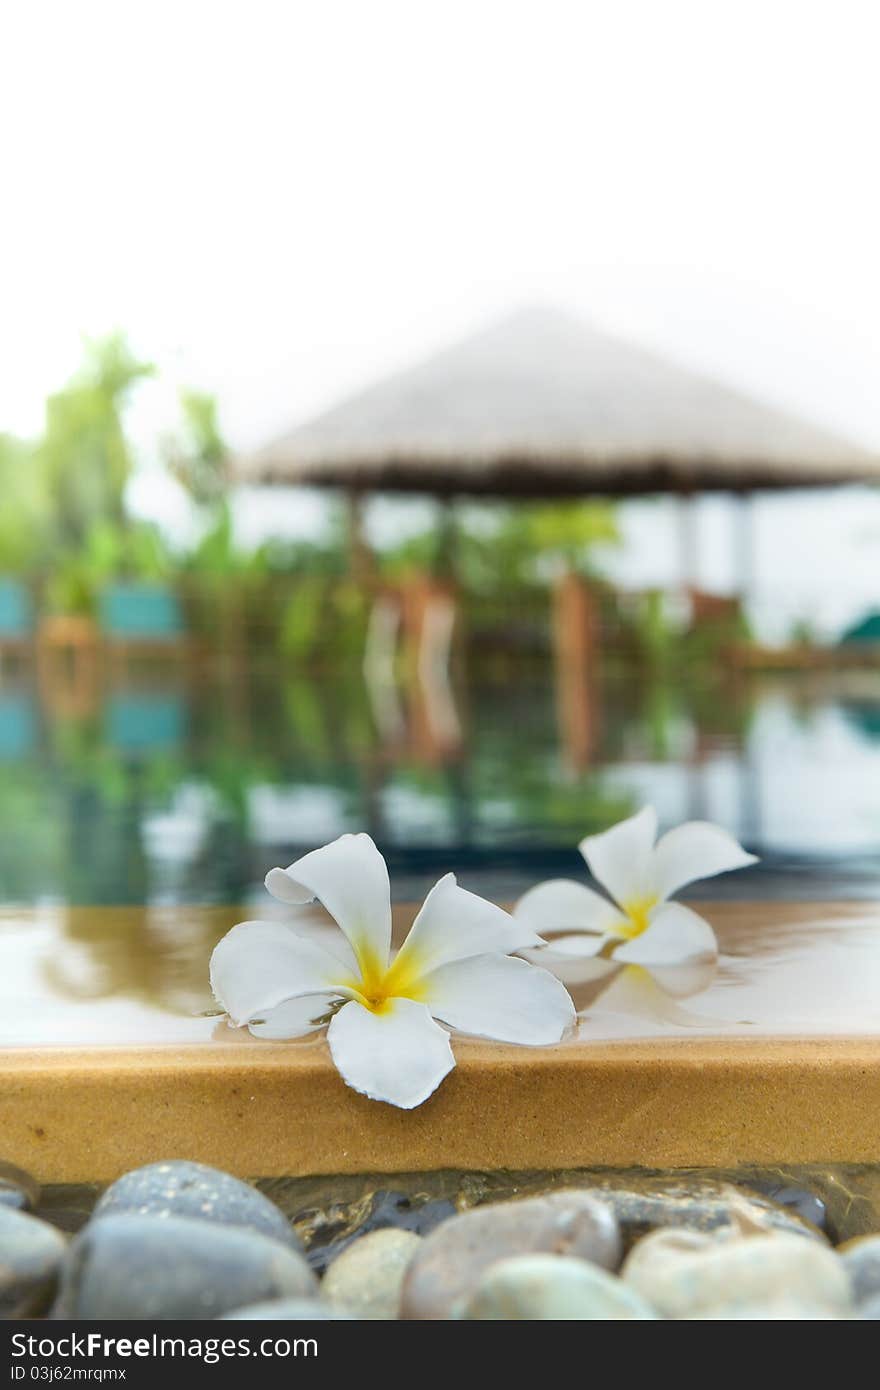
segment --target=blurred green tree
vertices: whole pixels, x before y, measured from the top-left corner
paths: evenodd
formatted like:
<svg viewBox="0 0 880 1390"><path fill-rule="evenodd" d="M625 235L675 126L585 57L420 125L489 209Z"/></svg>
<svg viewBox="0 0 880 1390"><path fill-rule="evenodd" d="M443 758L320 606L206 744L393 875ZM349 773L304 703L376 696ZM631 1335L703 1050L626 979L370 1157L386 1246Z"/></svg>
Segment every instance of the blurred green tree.
<svg viewBox="0 0 880 1390"><path fill-rule="evenodd" d="M46 491L33 446L8 434L0 434L0 556L0 572L24 573L37 567L47 552L49 545L49 518Z"/></svg>
<svg viewBox="0 0 880 1390"><path fill-rule="evenodd" d="M180 434L166 444L166 455L170 470L187 492L198 510L212 514L222 508L226 501L228 484L227 469L228 450L221 431L217 401L213 395L185 388L180 393L182 428Z"/></svg>
<svg viewBox="0 0 880 1390"><path fill-rule="evenodd" d="M548 575L568 570L590 574L594 568L594 548L600 544L615 544L620 538L612 505L602 502L573 500L565 502L498 504L470 504L459 507L445 529L453 533L453 572L465 588L480 592L505 592L544 584ZM437 550L437 537L434 528L427 528L382 551L381 572L393 578L411 569L432 569Z"/></svg>
<svg viewBox="0 0 880 1390"><path fill-rule="evenodd" d="M36 452L48 497L56 553L80 550L85 544L95 522L107 522L124 531L128 524L125 495L135 460L123 426L123 413L135 385L154 374L154 366L137 358L121 333L87 341L85 363L67 386L47 399L45 431Z"/></svg>

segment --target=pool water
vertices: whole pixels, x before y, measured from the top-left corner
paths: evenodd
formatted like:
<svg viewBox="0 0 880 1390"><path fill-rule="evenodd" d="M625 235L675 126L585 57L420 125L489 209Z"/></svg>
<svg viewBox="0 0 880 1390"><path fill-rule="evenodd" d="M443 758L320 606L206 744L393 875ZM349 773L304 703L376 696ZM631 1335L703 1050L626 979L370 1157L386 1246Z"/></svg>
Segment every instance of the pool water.
<svg viewBox="0 0 880 1390"><path fill-rule="evenodd" d="M577 841L652 801L665 827L696 816L724 824L763 859L759 868L712 884L712 896L828 898L872 897L880 884L880 672L685 685L651 682L635 669L601 681L572 723L549 679L481 681L443 692L442 703L397 691L391 708L354 673L329 673L317 680L258 668L244 676L198 678L150 668L76 701L39 689L25 676L0 683L0 902L8 904L214 904L262 902L264 872L346 831L369 830L389 860L397 898L416 899L439 874L454 866L467 886L509 900L543 875L580 872Z"/></svg>

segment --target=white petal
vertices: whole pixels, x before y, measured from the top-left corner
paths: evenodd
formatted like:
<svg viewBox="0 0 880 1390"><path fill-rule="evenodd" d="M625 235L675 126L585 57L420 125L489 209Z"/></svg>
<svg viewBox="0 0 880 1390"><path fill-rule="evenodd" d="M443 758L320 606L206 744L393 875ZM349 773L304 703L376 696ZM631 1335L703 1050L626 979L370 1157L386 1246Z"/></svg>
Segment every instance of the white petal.
<svg viewBox="0 0 880 1390"><path fill-rule="evenodd" d="M525 1045L544 1045L559 1042L575 1019L574 1006L565 988L554 975L522 960L500 955L488 955L450 963L432 972L423 981L424 999L433 1014L457 1030L478 1036Z"/></svg>
<svg viewBox="0 0 880 1390"><path fill-rule="evenodd" d="M619 905L624 906L631 901L644 898L651 890L649 877L657 828L656 812L650 805L634 816L597 835L589 836L580 842L579 848L593 875L608 891Z"/></svg>
<svg viewBox="0 0 880 1390"><path fill-rule="evenodd" d="M516 920L507 912L486 900L458 886L454 874L447 874L429 891L396 961L408 960L412 970L421 976L449 962L489 953L506 954L523 948L541 945L541 939L526 922Z"/></svg>
<svg viewBox="0 0 880 1390"><path fill-rule="evenodd" d="M686 962L717 958L717 941L712 927L696 913L679 903L667 903L657 910L648 927L643 933L617 948L613 956L617 962L642 965L648 968L682 965Z"/></svg>
<svg viewBox="0 0 880 1390"><path fill-rule="evenodd" d="M333 1003L338 1000L338 995L326 994L312 994L286 1000L270 1011L262 1022L251 1022L248 1029L253 1035L265 1039L285 1040L307 1035L324 1026L320 1020L326 1016Z"/></svg>
<svg viewBox="0 0 880 1390"><path fill-rule="evenodd" d="M447 1032L436 1023L425 1005L408 999L394 998L381 1013L375 1013L355 1002L346 1003L330 1022L327 1035L334 1063L348 1085L372 1099L384 1101L404 1109L413 1109L429 1097L455 1064Z"/></svg>
<svg viewBox="0 0 880 1390"><path fill-rule="evenodd" d="M351 967L344 958L314 941L301 937L289 926L280 922L252 921L237 925L215 946L210 965L211 988L237 1026L263 1016L287 999L321 992L348 995L338 982L351 978ZM343 941L339 938L343 950L347 950Z"/></svg>
<svg viewBox="0 0 880 1390"><path fill-rule="evenodd" d="M513 915L539 932L585 930L604 934L612 930L616 924L626 922L625 917L612 903L584 885L571 880L557 879L541 883L526 892L513 909Z"/></svg>
<svg viewBox="0 0 880 1390"><path fill-rule="evenodd" d="M668 832L657 842L652 861L649 891L662 901L688 883L756 863L757 857L746 852L728 832L708 822L695 821L684 824Z"/></svg>
<svg viewBox="0 0 880 1390"><path fill-rule="evenodd" d="M285 869L272 869L266 877L266 888L276 897L285 902L302 905L315 899L320 901L340 926L360 959L374 968L384 969L388 962L391 934L391 906L389 878L386 863L371 838L365 834L346 834L325 847L312 851Z"/></svg>

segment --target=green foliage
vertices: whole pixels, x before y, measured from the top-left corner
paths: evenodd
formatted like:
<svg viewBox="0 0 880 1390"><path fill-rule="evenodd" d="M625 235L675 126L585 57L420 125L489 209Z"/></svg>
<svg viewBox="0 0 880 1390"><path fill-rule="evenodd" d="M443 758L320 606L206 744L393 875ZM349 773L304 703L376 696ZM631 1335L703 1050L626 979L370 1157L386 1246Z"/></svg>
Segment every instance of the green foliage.
<svg viewBox="0 0 880 1390"><path fill-rule="evenodd" d="M92 523L78 548L62 552L46 578L45 597L48 610L61 613L93 614L99 590L114 579L122 578L158 582L168 579L173 571L171 558L159 530L150 523L131 524L125 528L104 517Z"/></svg>
<svg viewBox="0 0 880 1390"><path fill-rule="evenodd" d="M792 622L787 639L791 645L816 646L821 645L814 622L808 617L800 617Z"/></svg>
<svg viewBox="0 0 880 1390"><path fill-rule="evenodd" d="M182 417L182 437L168 442L166 446L166 456L172 473L187 491L197 508L208 510L219 508L224 504L228 485L226 463L228 451L221 432L216 399L210 394L184 389L180 394Z"/></svg>
<svg viewBox="0 0 880 1390"><path fill-rule="evenodd" d="M294 589L284 606L280 628L279 647L285 656L299 663L330 658L344 661L361 658L364 650L370 599L362 588L350 580L339 580L316 575L306 575L297 579Z"/></svg>
<svg viewBox="0 0 880 1390"><path fill-rule="evenodd" d="M295 593L285 603L281 623L279 646L284 655L294 660L300 660L310 657L316 650L325 626L324 615L326 604L327 582L322 576L304 576L298 580Z"/></svg>
<svg viewBox="0 0 880 1390"><path fill-rule="evenodd" d="M634 636L641 655L654 668L665 668L674 662L678 654L680 643L680 634L669 621L664 594L661 590L652 590L643 595L633 619Z"/></svg>
<svg viewBox="0 0 880 1390"><path fill-rule="evenodd" d="M0 566L0 571L23 573L35 569L45 556L48 548L47 510L45 495L33 447L9 435L0 435Z"/></svg>
<svg viewBox="0 0 880 1390"><path fill-rule="evenodd" d="M507 522L521 538L527 551L556 558L573 571L590 572L590 550L598 544L617 544L620 538L613 509L609 504L601 502L575 501L556 503L530 504L515 510Z"/></svg>
<svg viewBox="0 0 880 1390"><path fill-rule="evenodd" d="M133 457L122 423L123 411L136 384L153 373L153 366L137 359L119 333L87 344L85 364L69 384L47 400L45 432L37 448L38 465L43 477L51 513L50 525L56 554L83 547L95 522L108 520L120 527L125 525L125 490L133 468Z"/></svg>
<svg viewBox="0 0 880 1390"><path fill-rule="evenodd" d="M576 500L557 503L472 504L458 507L445 526L449 565L464 588L479 594L505 592L545 585L547 574L566 569L588 574L593 570L593 550L597 545L618 543L619 536L612 507L606 503ZM428 570L443 568L442 541L435 528L430 528L385 550L380 557L381 572L392 579L415 569Z"/></svg>
<svg viewBox="0 0 880 1390"><path fill-rule="evenodd" d="M681 638L681 657L695 665L714 666L732 649L750 642L752 635L746 614L740 607L733 607L729 612L721 614L691 627Z"/></svg>

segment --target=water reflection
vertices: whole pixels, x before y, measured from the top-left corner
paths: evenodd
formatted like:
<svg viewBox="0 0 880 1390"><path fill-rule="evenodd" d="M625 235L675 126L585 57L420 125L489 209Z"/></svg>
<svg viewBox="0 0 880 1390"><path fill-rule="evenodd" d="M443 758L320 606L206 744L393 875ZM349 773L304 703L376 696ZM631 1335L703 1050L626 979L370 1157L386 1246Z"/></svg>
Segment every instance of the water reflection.
<svg viewBox="0 0 880 1390"><path fill-rule="evenodd" d="M737 884L738 893L843 896L877 886L880 836L880 673L684 687L620 668L592 678L586 691L535 678L467 686L396 678L378 651L366 684L359 672L311 680L256 670L245 679L197 679L171 670L140 684L93 686L86 702L45 699L25 678L0 690L0 901L152 904L241 902L257 894L265 870L347 830L369 829L387 855L402 896L415 896L452 863L485 891L512 897L542 877L579 870L575 843L651 800L665 826L696 816L714 819L772 862L798 858L810 873L786 869L785 884ZM814 868L840 862L833 893Z"/></svg>
<svg viewBox="0 0 880 1390"><path fill-rule="evenodd" d="M0 916L0 1045L199 1043L217 1039L241 1045L261 1046L249 1035L205 1014L213 1005L208 986L208 961L215 942L242 916L234 907L6 909ZM581 1014L574 1046L586 1041L681 1036L880 1035L880 910L847 903L830 908L819 905L720 903L703 909L717 930L721 949L720 970L711 986L690 998L673 997L643 970L623 967L614 978L595 981L578 971L590 963L576 959L563 972ZM395 943L402 941L416 909L400 907L395 912ZM318 912L310 916L305 929L319 934L328 930ZM288 917L290 910L266 901L265 915ZM470 1041L459 1038L456 1047L468 1049ZM290 1046L312 1045L305 1039Z"/></svg>

